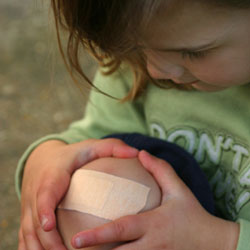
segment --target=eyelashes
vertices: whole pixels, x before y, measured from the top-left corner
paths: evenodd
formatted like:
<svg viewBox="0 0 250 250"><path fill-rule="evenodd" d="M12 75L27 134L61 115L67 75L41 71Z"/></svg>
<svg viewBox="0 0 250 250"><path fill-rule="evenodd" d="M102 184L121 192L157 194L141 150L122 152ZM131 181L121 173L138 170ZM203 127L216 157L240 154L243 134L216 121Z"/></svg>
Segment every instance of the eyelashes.
<svg viewBox="0 0 250 250"><path fill-rule="evenodd" d="M204 58L207 54L209 52L203 51L181 51L182 58L185 59L187 58L191 60Z"/></svg>

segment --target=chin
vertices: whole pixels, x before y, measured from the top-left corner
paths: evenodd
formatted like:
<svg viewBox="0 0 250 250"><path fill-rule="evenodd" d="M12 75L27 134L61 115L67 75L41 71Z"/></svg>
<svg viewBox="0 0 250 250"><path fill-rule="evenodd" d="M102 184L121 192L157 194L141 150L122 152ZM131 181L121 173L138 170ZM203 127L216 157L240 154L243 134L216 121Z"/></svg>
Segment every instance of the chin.
<svg viewBox="0 0 250 250"><path fill-rule="evenodd" d="M204 84L194 84L192 85L193 89L198 90L204 92L216 92L224 90L228 88L228 87L219 86L215 86L206 84L202 85Z"/></svg>

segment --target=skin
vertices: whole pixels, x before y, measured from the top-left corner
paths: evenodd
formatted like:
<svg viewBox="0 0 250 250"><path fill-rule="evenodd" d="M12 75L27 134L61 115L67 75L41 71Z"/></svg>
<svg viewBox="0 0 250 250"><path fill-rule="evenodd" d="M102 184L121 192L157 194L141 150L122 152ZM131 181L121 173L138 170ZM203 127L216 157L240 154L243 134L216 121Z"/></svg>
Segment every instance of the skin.
<svg viewBox="0 0 250 250"><path fill-rule="evenodd" d="M153 78L166 80L170 79L177 84L186 84L198 81L190 86L196 89L203 91L219 91L233 86L242 85L250 82L250 33L248 32L250 27L250 9L241 10L237 9L215 8L214 6L202 5L193 1L176 1L172 1L165 9L160 11L159 15L151 22L149 26L143 33L143 45L144 51L147 57L147 67L148 71ZM200 45L208 44L213 42L212 46L198 50L190 50L189 48L196 47ZM172 49L175 48L186 48L188 49L177 51ZM198 57L195 56L195 52L198 52Z"/></svg>

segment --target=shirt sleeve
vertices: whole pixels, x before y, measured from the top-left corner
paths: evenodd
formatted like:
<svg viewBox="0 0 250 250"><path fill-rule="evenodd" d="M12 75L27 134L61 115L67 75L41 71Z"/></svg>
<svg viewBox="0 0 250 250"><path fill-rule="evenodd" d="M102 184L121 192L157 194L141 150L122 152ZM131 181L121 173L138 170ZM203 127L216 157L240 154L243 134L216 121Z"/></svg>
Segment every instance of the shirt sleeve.
<svg viewBox="0 0 250 250"><path fill-rule="evenodd" d="M25 164L29 156L36 147L42 143L49 140L60 140L68 144L82 141L91 138L101 138L104 136L114 133L128 133L136 132L146 134L147 132L147 128L144 116L143 103L143 97L138 98L136 101L130 101L122 103L118 100L127 95L133 80L132 75L125 67L106 77L98 71L94 80L94 85L103 92L108 94L108 96L98 91L93 88L90 94L88 103L85 112L84 117L80 120L72 123L67 130L59 134L54 134L46 136L36 141L30 145L21 158L18 163L15 177L16 189L19 198L20 198L23 172Z"/></svg>

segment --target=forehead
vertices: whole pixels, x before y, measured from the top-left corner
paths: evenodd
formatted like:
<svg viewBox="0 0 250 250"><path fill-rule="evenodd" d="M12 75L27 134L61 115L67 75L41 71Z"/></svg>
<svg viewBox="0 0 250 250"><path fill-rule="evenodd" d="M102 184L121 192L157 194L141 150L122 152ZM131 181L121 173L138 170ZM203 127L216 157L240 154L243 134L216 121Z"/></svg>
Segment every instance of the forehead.
<svg viewBox="0 0 250 250"><path fill-rule="evenodd" d="M180 46L192 46L194 42L201 43L205 43L215 39L217 40L224 39L231 32L233 28L237 26L237 22L238 18L237 11L233 11L225 8L217 8L214 6L190 0L173 0L164 4L161 7L143 32L142 39L145 45L151 47L163 47L167 45L171 46L177 43Z"/></svg>

